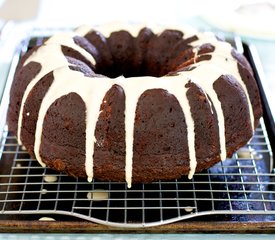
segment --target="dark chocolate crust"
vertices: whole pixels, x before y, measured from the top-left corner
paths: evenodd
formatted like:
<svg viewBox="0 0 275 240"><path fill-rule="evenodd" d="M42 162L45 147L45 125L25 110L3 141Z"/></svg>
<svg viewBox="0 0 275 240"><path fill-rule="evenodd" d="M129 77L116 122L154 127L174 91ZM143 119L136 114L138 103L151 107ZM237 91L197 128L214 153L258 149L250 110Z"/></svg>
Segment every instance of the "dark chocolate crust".
<svg viewBox="0 0 275 240"><path fill-rule="evenodd" d="M201 61L211 61L211 54L215 52L215 47L209 43L199 46L195 55L191 43L199 38L195 36L185 38L183 33L172 29L163 31L160 35L154 34L150 28L142 28L136 38L126 31L113 32L107 39L97 31L92 30L83 37L74 37L74 42L92 55L97 63L93 65L77 51L65 46L61 48L71 70L80 72L89 77L107 77L114 78L122 75L126 77L139 76L177 76L179 71L190 71L196 68L192 65ZM134 131L133 160L133 171L132 179L133 183L144 183L160 180L176 179L189 173L190 167L186 120L183 112L176 97L163 89L152 89L146 91L140 96L137 104ZM85 138L94 136L86 136L85 128L86 110L85 104L79 95L75 93L71 93L58 99L50 106L44 119L43 132L40 149L40 154L43 162L51 168L78 177L86 177L85 164ZM123 89L117 85L113 85L102 100L101 111L96 125L95 136L97 140L94 144L94 175L95 179L107 181L125 181L125 95ZM186 85L188 99L194 124L195 146L198 172L208 168L220 161L221 148L219 138L219 129L216 111L210 99L199 85L190 80ZM221 103L225 121L225 135L227 156L229 157L249 140L254 132L251 125L247 98L241 86L233 76L225 74L220 76L214 83L213 87ZM38 81L29 94L24 106L21 133L21 140L30 154L34 158L34 147L36 123L41 103L50 86L54 80L54 72L49 72ZM21 103L24 92L30 82L41 70L42 66L36 62L24 63L29 56L40 47L35 47L22 57L18 66L11 91L11 98L8 116L9 130L17 134L18 117ZM247 88L253 109L256 127L262 114L260 98L251 67L243 55L232 49L231 56L237 60L238 69L244 83Z"/></svg>

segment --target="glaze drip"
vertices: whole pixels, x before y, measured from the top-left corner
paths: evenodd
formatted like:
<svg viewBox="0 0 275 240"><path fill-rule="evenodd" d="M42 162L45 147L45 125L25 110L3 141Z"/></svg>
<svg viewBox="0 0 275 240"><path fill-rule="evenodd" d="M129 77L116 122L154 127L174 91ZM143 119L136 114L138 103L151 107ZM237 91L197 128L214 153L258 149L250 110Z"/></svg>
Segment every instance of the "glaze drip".
<svg viewBox="0 0 275 240"><path fill-rule="evenodd" d="M42 166L46 166L45 165L40 154L40 148L43 131L43 123L48 110L57 99L71 93L75 93L79 95L85 103L86 109L86 132L85 151L86 155L85 166L88 181L92 181L93 177L94 159L94 145L97 140L95 137L95 131L100 112L100 107L104 98L106 93L110 90L113 85L119 85L123 90L125 94L125 143L126 147L125 166L125 179L129 188L132 186L134 129L137 105L141 95L146 91L152 89L162 89L167 91L175 97L179 103L185 118L187 129L187 133L189 161L189 171L188 178L191 179L195 173L197 165L195 143L195 125L191 113L190 104L187 95L188 88L186 86L189 81L195 84L203 91L212 113L214 108L217 115L220 149L220 159L223 160L227 158L225 132L225 122L223 110L217 94L213 87L214 83L221 76L225 74L233 75L242 87L248 101L251 124L254 127L254 117L252 105L248 93L247 88L242 79L238 70L238 62L231 54L231 46L227 43L218 41L213 34L202 34L196 33L198 40L192 41L193 51L196 59L199 55L199 47L205 43L210 43L214 48L214 52L205 54L211 55L211 60L196 62L192 64L192 68L184 69L178 71L174 74L161 77L155 77L149 76L125 78L121 76L113 79L101 76L88 77L79 72L71 70L68 62L61 49L61 45L69 46L77 51L85 57L94 65L96 64L95 59L84 50L73 42L72 38L74 34L57 35L51 38L27 59L24 66L33 61L41 64L42 69L28 85L23 97L20 109L17 134L19 143L21 144L20 138L24 104L30 92L43 76L52 71L54 76L53 82L41 103L36 127L34 151L37 159ZM138 35L139 31L143 26L128 25L123 27L117 25L117 30L126 29L134 36ZM95 29L100 31L107 37L115 30L106 25ZM84 36L91 28L83 27L75 31ZM184 38L188 38L195 35L195 31L188 31L184 34ZM164 29L161 28L152 28L157 35Z"/></svg>

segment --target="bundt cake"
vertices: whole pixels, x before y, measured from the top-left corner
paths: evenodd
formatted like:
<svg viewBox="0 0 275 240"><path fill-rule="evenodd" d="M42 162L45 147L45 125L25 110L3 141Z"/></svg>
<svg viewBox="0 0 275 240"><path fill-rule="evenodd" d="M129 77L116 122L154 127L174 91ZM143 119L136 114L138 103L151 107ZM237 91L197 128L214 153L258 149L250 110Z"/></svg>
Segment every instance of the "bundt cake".
<svg viewBox="0 0 275 240"><path fill-rule="evenodd" d="M186 174L191 179L193 174L208 168L231 155L251 138L262 114L259 94L252 70L247 60L228 43L217 39L214 34L197 32L195 30L133 25L111 25L92 28L81 27L73 32L56 34L48 39L40 46L34 47L22 56L17 68L10 94L8 117L9 130L17 135L19 144L23 144L31 156L39 161L41 165L75 176L106 181L126 181L129 187L134 183L146 183L158 180L176 179Z"/></svg>

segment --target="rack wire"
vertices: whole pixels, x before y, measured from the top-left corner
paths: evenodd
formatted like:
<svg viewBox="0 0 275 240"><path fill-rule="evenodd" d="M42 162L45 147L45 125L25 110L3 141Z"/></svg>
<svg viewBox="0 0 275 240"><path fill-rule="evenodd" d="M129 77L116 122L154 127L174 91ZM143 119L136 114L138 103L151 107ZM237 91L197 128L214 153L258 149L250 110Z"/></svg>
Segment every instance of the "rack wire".
<svg viewBox="0 0 275 240"><path fill-rule="evenodd" d="M4 124L0 131L0 218L9 219L13 216L26 217L33 220L39 220L43 215L57 220L68 221L76 218L116 227L137 228L155 226L189 219L194 221L203 217L204 220L235 221L275 221L275 175L272 171L273 155L263 119L261 119L260 125L256 130L254 136L247 145L234 154L232 158L228 159L201 173L196 173L191 181L185 177L172 181L160 181L147 184L133 184L132 188L128 189L126 183L116 182L104 182L94 181L90 183L84 179L71 177L40 166L36 160L30 158L26 151L19 146L15 137L8 132L8 127ZM11 69L10 78L14 75L15 64Z"/></svg>
<svg viewBox="0 0 275 240"><path fill-rule="evenodd" d="M6 215L21 214L27 214L38 220L43 215L49 216L56 215L66 215L113 226L134 227L149 227L191 218L210 215L214 216L223 215L223 219L228 219L227 215L246 215L245 219L250 215L265 215L264 218L275 219L275 202L274 173L268 173L268 167L265 160L271 161L272 156L263 123L261 121L261 127L257 129L253 138L246 146L234 154L233 158L220 163L202 173L195 174L192 180L184 178L173 181L160 181L149 184L134 184L132 188L128 189L126 183L112 182L102 182L94 181L90 184L84 179L70 177L39 165L35 159L30 159L28 154L18 145L15 137L10 135L5 127L1 143L1 149L2 161L9 159L11 164L10 171L0 175L0 214Z"/></svg>

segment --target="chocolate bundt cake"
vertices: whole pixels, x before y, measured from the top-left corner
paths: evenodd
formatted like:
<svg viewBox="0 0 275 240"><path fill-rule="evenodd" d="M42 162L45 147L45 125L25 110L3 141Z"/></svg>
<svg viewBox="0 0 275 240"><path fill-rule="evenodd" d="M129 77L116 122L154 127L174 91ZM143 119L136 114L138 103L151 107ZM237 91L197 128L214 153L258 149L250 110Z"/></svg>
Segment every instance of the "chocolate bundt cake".
<svg viewBox="0 0 275 240"><path fill-rule="evenodd" d="M9 130L17 135L19 144L24 145L28 152L39 161L41 165L75 176L108 181L126 181L129 187L134 183L144 183L160 180L176 179L186 174L191 179L193 174L208 168L231 155L251 138L262 114L261 105L258 91L251 67L243 55L239 53L228 43L217 39L214 34L197 32L189 29L165 29L133 25L117 26L104 26L93 28L81 27L72 33L62 33L54 35L40 46L32 48L21 59L18 65L11 90L8 117Z"/></svg>

